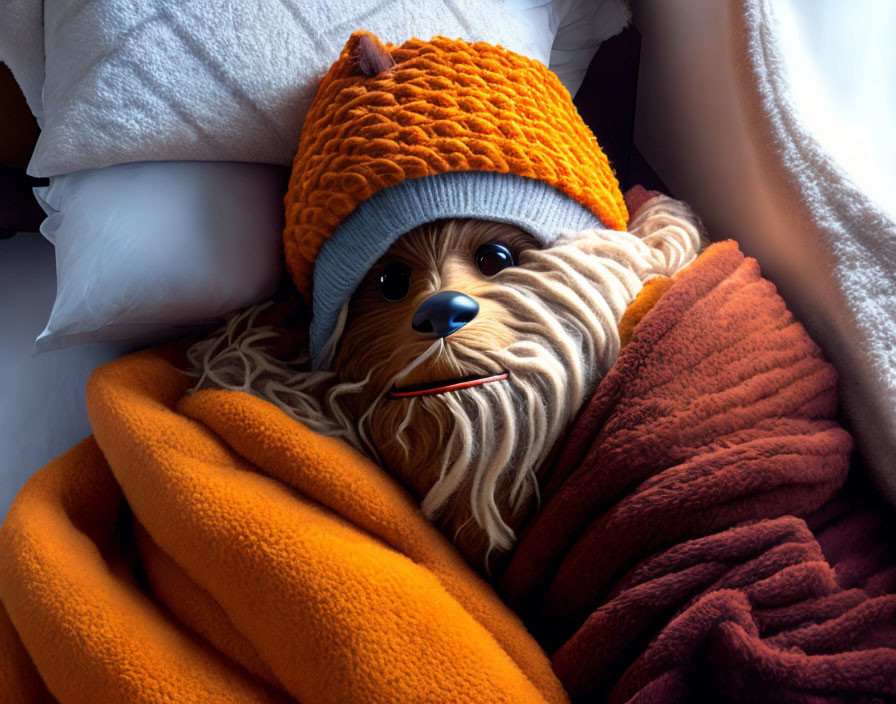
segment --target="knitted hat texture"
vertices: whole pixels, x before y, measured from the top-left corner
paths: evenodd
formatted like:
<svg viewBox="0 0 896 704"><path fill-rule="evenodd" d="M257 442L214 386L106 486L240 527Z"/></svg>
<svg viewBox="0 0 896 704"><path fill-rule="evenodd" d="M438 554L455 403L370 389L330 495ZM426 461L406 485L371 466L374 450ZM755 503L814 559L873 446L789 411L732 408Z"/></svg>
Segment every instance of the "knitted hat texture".
<svg viewBox="0 0 896 704"><path fill-rule="evenodd" d="M569 95L555 75L539 62L492 45L438 37L428 41L412 39L399 46L385 45L395 66L370 77L359 64L359 42L371 33L360 31L353 33L339 57L322 80L303 127L285 200L284 245L287 265L300 292L310 302L314 262L323 243L358 205L379 191L410 179L456 171L479 171L509 173L544 181L586 206L609 228L625 230L628 214L617 181L593 134L580 118Z"/></svg>
<svg viewBox="0 0 896 704"><path fill-rule="evenodd" d="M286 197L286 225L283 235L286 262L297 288L312 307L310 346L312 366L320 370L331 363L341 311L369 270L402 234L422 224L443 218L473 218L513 224L530 233L546 248L565 232L605 227L625 230L628 216L618 184L606 158L557 77L542 64L493 45L436 37L427 43L415 38L399 46L384 45L371 33L355 32L319 86L303 127Z"/></svg>

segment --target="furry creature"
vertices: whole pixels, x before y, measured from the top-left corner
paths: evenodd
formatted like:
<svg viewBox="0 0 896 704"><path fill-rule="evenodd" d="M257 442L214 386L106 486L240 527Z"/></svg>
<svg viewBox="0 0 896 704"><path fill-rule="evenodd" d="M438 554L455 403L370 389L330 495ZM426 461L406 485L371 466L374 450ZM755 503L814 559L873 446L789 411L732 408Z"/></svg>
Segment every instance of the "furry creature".
<svg viewBox="0 0 896 704"><path fill-rule="evenodd" d="M285 200L284 257L295 286L311 311L308 359L285 365L264 350L275 330L261 330L254 312L235 318L219 336L194 347L192 357L200 382L248 391L272 401L319 433L341 437L392 472L419 498L422 508L475 564L489 566L489 556L512 547L519 526L537 506L540 467L562 432L616 358L620 345L617 323L647 278L674 273L695 259L702 246L700 232L682 204L660 196L650 199L633 222L607 158L555 75L538 62L490 44L440 37L387 46L367 31L354 32L322 81L306 116Z"/></svg>
<svg viewBox="0 0 896 704"><path fill-rule="evenodd" d="M546 249L516 226L471 219L449 219L427 223L403 235L367 275L343 310L323 353L332 371L310 371L306 357L286 364L270 354L265 346L275 331L255 324L258 307L233 318L225 329L191 348L190 357L201 387L214 386L248 391L270 401L319 432L343 438L395 474L420 501L424 513L434 520L472 563L488 566L490 552L510 549L518 528L537 507L540 466L573 417L613 363L620 349L617 323L646 280L658 275L671 275L694 260L705 245L699 226L684 204L659 195L647 201L625 232L595 229L565 237Z"/></svg>

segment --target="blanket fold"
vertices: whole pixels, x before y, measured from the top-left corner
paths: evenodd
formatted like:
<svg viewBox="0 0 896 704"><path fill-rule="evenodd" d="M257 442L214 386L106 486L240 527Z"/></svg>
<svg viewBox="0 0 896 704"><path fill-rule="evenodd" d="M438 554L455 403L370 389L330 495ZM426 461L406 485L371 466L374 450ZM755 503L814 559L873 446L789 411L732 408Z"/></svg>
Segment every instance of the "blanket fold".
<svg viewBox="0 0 896 704"><path fill-rule="evenodd" d="M98 369L88 385L88 411L95 434L36 474L17 498L0 532L0 594L10 622L0 629L1 652L27 652L33 662L28 687L41 692L35 673L59 702L328 702L367 701L563 702L567 699L543 652L512 613L423 516L411 498L387 474L340 441L316 435L264 401L238 392L206 391L184 396L192 381L174 367L181 349L165 348L134 354ZM21 701L22 684L0 676L0 701Z"/></svg>
<svg viewBox="0 0 896 704"><path fill-rule="evenodd" d="M664 291L640 317L629 341L558 449L543 496L542 508L521 539L501 581L504 592L551 654L555 670L574 701L628 702L726 701L787 702L871 701L896 694L896 556L883 542L893 524L878 511L859 517L855 496L828 503L845 481L853 441L837 422L836 374L752 260L730 241L711 245L697 261L660 286Z"/></svg>

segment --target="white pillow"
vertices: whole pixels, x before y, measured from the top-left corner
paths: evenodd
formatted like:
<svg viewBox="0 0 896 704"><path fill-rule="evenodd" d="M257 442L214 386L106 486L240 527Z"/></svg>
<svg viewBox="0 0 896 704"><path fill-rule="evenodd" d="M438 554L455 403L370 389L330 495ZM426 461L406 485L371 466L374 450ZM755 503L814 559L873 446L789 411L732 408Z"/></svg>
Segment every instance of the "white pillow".
<svg viewBox="0 0 896 704"><path fill-rule="evenodd" d="M441 34L497 43L555 67L574 94L601 40L622 30L629 18L626 0L328 0L264 0L252 3L235 0L144 0L136 4L79 0L12 0L6 23L0 24L0 59L9 63L27 95L42 98L42 131L28 170L34 176L51 176L50 187L36 191L50 216L40 230L57 245L57 296L51 318L35 345L37 352L97 340L122 339L151 342L265 297L277 286L281 248L279 222L284 184L277 169L232 161L290 165L303 118L320 80L353 30L362 27L393 43ZM46 53L44 70L30 70L35 56ZM43 88L32 84L44 76ZM203 160L178 163L163 160Z"/></svg>
<svg viewBox="0 0 896 704"><path fill-rule="evenodd" d="M631 14L627 0L507 0L510 12L526 21L536 42L536 57L545 62L540 56L548 56L546 64L554 71L571 95L575 96L583 81L589 65L601 43L620 32L630 22Z"/></svg>
<svg viewBox="0 0 896 704"><path fill-rule="evenodd" d="M127 162L169 159L260 162L290 165L301 125L320 80L354 29L369 29L385 41L400 43L411 37L429 38L438 34L499 44L552 66L574 94L600 41L620 31L629 18L625 0L443 0L264 0L256 2L241 0L143 0L139 2L93 2L89 0L43 0L43 27L35 26L41 15L20 10L9 15L7 26L0 28L0 59L12 66L23 86L41 73L25 71L39 42L45 53L42 131L29 167L30 175L44 177ZM38 5L38 0L13 0L13 7Z"/></svg>
<svg viewBox="0 0 896 704"><path fill-rule="evenodd" d="M57 293L49 322L34 344L36 353L81 343L118 339L147 343L179 333L272 295L284 273L281 254L282 199L287 177L286 168L268 165L212 162L155 162L120 165L54 177L48 187L33 189L48 215L40 232L56 246Z"/></svg>
<svg viewBox="0 0 896 704"><path fill-rule="evenodd" d="M501 0L332 0L311 2L307 0L217 0L114 2L83 0L44 0L45 80L42 97L45 122L28 170L32 176L49 176L126 162L157 160L201 160L257 162L290 165L303 120L321 78L336 58L352 31L363 28L374 32L384 41L401 42L413 36L444 34L494 41L531 56L533 44L528 28L510 16Z"/></svg>

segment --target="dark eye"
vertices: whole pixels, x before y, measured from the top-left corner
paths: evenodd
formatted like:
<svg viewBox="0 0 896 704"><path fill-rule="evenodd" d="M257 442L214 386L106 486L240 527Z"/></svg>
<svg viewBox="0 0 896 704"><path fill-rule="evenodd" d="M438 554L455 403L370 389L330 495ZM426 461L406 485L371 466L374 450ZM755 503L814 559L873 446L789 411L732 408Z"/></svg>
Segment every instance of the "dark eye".
<svg viewBox="0 0 896 704"><path fill-rule="evenodd" d="M409 282L411 270L406 264L399 262L393 262L384 268L379 277L379 291L383 298L388 301L397 301L402 299L407 295L409 288Z"/></svg>
<svg viewBox="0 0 896 704"><path fill-rule="evenodd" d="M504 269L514 265L514 261L511 251L505 245L498 243L488 243L481 246L476 252L475 259L478 269L486 276L492 276Z"/></svg>

